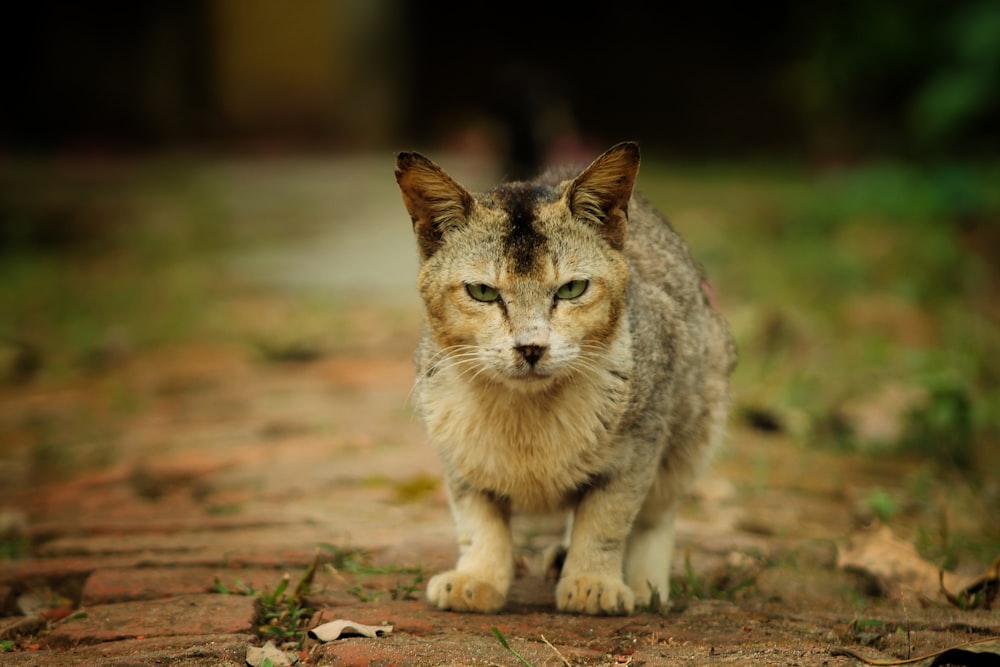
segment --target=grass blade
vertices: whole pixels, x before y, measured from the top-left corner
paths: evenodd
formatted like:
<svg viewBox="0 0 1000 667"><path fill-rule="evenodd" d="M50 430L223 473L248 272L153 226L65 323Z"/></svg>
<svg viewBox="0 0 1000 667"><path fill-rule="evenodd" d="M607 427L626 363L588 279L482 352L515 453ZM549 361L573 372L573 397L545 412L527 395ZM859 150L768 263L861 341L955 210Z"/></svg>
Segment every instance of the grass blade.
<svg viewBox="0 0 1000 667"><path fill-rule="evenodd" d="M534 666L509 645L507 641L496 626L492 626L492 631L502 646L511 653L526 667L532 667Z"/></svg>

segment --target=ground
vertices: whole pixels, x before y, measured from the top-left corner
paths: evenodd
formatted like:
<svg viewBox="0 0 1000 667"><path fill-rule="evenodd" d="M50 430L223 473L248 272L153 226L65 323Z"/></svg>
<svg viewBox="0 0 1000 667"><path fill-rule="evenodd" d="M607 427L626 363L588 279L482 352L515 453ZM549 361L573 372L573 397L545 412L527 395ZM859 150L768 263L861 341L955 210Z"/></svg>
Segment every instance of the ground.
<svg viewBox="0 0 1000 667"><path fill-rule="evenodd" d="M0 521L5 559L0 561L0 629L5 665L242 665L248 648L272 639L317 665L517 665L557 665L764 664L814 666L855 664L831 650L844 645L874 656L904 658L1000 633L1000 611L956 609L941 599L910 597L837 563L849 540L880 519L894 519L906 536L911 509L880 506L878 499L926 474L926 461L914 456L870 456L804 444L793 427L771 424L769 414L735 414L725 446L680 513L671 605L662 613L640 611L628 618L595 618L554 613L553 586L538 571L539 554L562 533L558 518L520 518L514 523L521 571L508 606L497 615L464 615L430 609L422 597L425 580L455 559L454 536L437 460L409 406L412 349L420 330L420 311L412 287L412 240L391 177L391 160L358 160L321 166L281 163L230 171L234 210L251 205L275 178L297 176L289 198L310 209L310 198L331 188L340 196L335 234L318 239L268 223L235 253L225 248L170 264L158 281L197 287L192 303L114 254L66 260L67 271L110 271L115 280L136 281L124 311L155 319L158 332L168 315L191 319L175 335L146 338L110 315L74 356L58 350L40 354L43 370L29 377L16 377L27 355L15 349L6 357L12 378L0 391ZM394 627L392 634L374 639L353 637L322 644L301 637L300 628L340 618ZM170 242L172 205L160 201L157 244ZM299 598L291 595L312 564L318 566ZM958 532L977 519L957 517L949 525ZM66 301L74 299L70 280L61 283Z"/></svg>

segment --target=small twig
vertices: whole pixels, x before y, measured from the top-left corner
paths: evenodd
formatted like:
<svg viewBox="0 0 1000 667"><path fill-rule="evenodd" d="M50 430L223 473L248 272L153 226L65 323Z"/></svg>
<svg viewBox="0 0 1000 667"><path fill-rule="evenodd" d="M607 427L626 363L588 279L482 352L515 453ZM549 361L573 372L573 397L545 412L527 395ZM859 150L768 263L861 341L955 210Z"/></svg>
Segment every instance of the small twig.
<svg viewBox="0 0 1000 667"><path fill-rule="evenodd" d="M899 667L907 665L918 665L922 667L931 667L942 664L985 664L985 656L993 657L998 654L994 650L1000 642L996 637L988 637L953 646L921 656L904 659L890 659L886 660L867 657L853 649L845 647L834 647L829 650L831 655L850 657L867 665L887 667Z"/></svg>
<svg viewBox="0 0 1000 667"><path fill-rule="evenodd" d="M544 643L551 648L567 667L572 667L571 663L565 658L562 653L543 636L545 635L539 635Z"/></svg>

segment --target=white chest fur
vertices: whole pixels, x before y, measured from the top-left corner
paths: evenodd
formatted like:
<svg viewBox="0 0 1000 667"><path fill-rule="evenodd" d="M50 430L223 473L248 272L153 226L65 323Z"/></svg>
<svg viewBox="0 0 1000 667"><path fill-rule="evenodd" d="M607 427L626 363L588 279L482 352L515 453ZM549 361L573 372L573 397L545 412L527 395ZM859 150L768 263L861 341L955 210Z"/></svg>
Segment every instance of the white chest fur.
<svg viewBox="0 0 1000 667"><path fill-rule="evenodd" d="M616 458L613 432L625 406L625 381L606 372L589 372L565 381L561 385L537 392L517 391L502 385L469 383L445 367L431 378L424 378L420 393L420 403L429 434L447 466L475 487L509 498L514 507L531 511L548 511L562 506L578 488L610 468Z"/></svg>

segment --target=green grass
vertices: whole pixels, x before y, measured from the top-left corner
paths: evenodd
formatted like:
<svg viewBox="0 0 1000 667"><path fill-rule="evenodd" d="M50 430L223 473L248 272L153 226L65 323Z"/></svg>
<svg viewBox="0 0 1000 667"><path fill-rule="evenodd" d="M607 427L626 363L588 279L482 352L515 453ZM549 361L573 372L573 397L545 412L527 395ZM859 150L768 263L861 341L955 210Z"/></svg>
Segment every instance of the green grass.
<svg viewBox="0 0 1000 667"><path fill-rule="evenodd" d="M422 568L401 566L394 564L381 564L375 563L371 554L364 550L346 548L321 542L319 546L329 560L328 566L347 584L347 591L361 602L374 601L386 595L395 600L417 600L420 587L426 574ZM369 585L368 580L375 575L400 575L390 588Z"/></svg>
<svg viewBox="0 0 1000 667"><path fill-rule="evenodd" d="M324 543L318 545L316 554L305 571L300 575L294 587L290 576L286 574L273 588L258 591L237 578L227 584L217 577L213 580L216 593L227 595L244 595L257 598L257 618L258 632L261 636L302 645L315 612L308 604L307 597L313 591L316 574L322 567L331 572L347 592L362 602L373 601L387 594L394 600L415 600L425 573L421 568L375 563L370 553L360 549L347 548ZM391 588L382 589L366 585L366 577L385 574L402 575Z"/></svg>
<svg viewBox="0 0 1000 667"><path fill-rule="evenodd" d="M500 631L496 626L492 626L492 631L499 643L517 659L517 661L526 667L533 667L532 663L528 662L523 656L509 645L509 643Z"/></svg>

